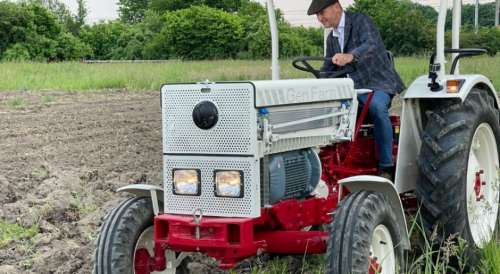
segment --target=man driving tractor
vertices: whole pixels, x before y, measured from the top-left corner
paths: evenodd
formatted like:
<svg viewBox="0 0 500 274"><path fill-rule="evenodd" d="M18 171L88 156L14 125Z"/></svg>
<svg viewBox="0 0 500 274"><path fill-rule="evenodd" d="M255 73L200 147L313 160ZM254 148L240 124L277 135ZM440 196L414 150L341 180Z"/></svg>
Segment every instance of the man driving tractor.
<svg viewBox="0 0 500 274"><path fill-rule="evenodd" d="M358 13L345 12L338 0L313 0L308 10L308 15L316 15L319 22L326 28L333 28L327 39L327 49L326 56L329 60L324 62L321 71L334 71L349 66L354 70L347 76L353 79L356 89L369 89L374 92L369 109L370 116L374 125L374 135L379 155L379 175L393 181L394 163L392 157L392 148L393 138L392 127L388 111L392 97L405 89L404 84L392 65L378 30L373 22L368 16ZM367 102L368 94L358 95L358 100L362 105Z"/></svg>

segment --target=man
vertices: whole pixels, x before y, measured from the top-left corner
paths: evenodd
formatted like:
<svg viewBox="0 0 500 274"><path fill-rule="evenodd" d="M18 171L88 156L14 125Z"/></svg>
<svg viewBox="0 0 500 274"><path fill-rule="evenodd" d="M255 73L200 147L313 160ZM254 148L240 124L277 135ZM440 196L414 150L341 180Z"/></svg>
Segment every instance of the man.
<svg viewBox="0 0 500 274"><path fill-rule="evenodd" d="M308 15L316 15L318 20L326 28L333 28L327 39L327 50L326 57L332 58L325 62L321 70L326 71L342 70L345 66L350 66L355 70L348 75L354 82L356 89L371 89L374 93L369 109L370 116L374 124L374 135L379 154L379 175L392 180L394 169L392 154L393 133L388 111L392 97L405 89L403 82L393 67L387 54L386 50L376 26L370 18L360 13L345 12L338 0L313 0L308 11ZM358 100L362 105L367 102L368 94L358 95Z"/></svg>

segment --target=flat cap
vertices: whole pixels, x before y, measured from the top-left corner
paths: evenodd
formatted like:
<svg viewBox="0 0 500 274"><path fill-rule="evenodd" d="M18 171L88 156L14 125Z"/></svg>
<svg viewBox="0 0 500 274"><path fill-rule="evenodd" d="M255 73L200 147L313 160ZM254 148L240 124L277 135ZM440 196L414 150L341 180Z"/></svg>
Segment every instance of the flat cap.
<svg viewBox="0 0 500 274"><path fill-rule="evenodd" d="M329 6L339 1L337 0L313 0L308 10L307 14L309 15L313 15L318 13L322 10Z"/></svg>

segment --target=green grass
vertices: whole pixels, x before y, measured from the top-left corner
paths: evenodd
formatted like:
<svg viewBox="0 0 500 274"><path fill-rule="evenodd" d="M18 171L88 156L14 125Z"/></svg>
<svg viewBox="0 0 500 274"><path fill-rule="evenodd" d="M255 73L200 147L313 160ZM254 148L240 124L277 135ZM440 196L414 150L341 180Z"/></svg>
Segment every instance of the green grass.
<svg viewBox="0 0 500 274"><path fill-rule="evenodd" d="M483 273L488 273L499 274L500 272L500 241L497 240L496 242L492 241L484 248L483 252L483 256L481 260L481 264L479 267L480 271L478 272Z"/></svg>
<svg viewBox="0 0 500 274"><path fill-rule="evenodd" d="M45 105L48 105L54 102L55 102L55 97L53 97L55 96L45 95L41 97L41 103Z"/></svg>
<svg viewBox="0 0 500 274"><path fill-rule="evenodd" d="M14 97L14 98L7 100L5 103L6 106L12 108L22 108L26 106L27 106L27 104L26 100L22 97Z"/></svg>
<svg viewBox="0 0 500 274"><path fill-rule="evenodd" d="M434 274L453 273L482 274L500 274L500 246L499 237L492 241L481 251L479 264L476 266L471 266L465 255L467 244L465 240L458 238L451 237L448 239L437 248L433 246L435 242L434 235L428 238L420 225L415 221L416 219L409 220L410 224L409 232L412 239L412 250L406 254L406 260L407 264L404 273L413 274ZM275 258L264 263L260 263L251 268L251 274L269 274L292 273L311 274L320 273L324 273L325 259L323 255L315 255L306 257L300 256ZM302 265L297 270L297 259ZM458 264L452 263L453 258L457 260ZM420 246L417 246L420 241Z"/></svg>
<svg viewBox="0 0 500 274"><path fill-rule="evenodd" d="M86 64L73 62L59 63L0 63L0 91L38 91L51 90L74 91L94 91L114 89L124 89L134 91L155 91L160 89L161 84L168 83L202 81L208 79L214 81L245 80L258 80L271 79L270 61L264 60L258 61L236 60L210 61L192 61L186 62L173 60L164 63L144 64ZM462 73L481 73L492 79L496 89L500 91L500 56L495 57L482 56L462 60ZM407 86L418 76L428 74L428 58L405 57L396 59L397 69ZM281 75L283 79L311 77L308 73L298 71L292 67L290 60L282 60L281 65Z"/></svg>
<svg viewBox="0 0 500 274"><path fill-rule="evenodd" d="M2 248L8 244L12 241L27 239L34 237L38 232L38 227L34 226L29 228L24 228L16 224L8 223L0 219L0 248Z"/></svg>

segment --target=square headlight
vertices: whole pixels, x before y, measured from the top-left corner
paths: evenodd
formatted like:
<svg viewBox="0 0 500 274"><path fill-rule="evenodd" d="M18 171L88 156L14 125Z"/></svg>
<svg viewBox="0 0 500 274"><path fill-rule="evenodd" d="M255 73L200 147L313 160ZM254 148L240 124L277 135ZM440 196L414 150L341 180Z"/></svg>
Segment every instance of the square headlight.
<svg viewBox="0 0 500 274"><path fill-rule="evenodd" d="M235 170L217 170L214 172L215 188L215 195L219 197L223 197L242 198L244 193L243 192L243 188L244 184L243 179L243 172Z"/></svg>
<svg viewBox="0 0 500 274"><path fill-rule="evenodd" d="M182 195L197 196L201 195L200 170L194 169L173 169L173 193L177 195Z"/></svg>

